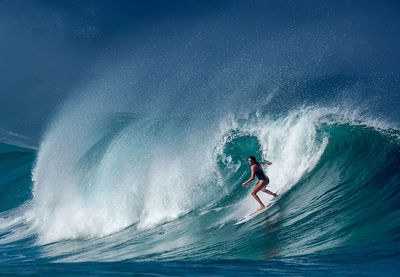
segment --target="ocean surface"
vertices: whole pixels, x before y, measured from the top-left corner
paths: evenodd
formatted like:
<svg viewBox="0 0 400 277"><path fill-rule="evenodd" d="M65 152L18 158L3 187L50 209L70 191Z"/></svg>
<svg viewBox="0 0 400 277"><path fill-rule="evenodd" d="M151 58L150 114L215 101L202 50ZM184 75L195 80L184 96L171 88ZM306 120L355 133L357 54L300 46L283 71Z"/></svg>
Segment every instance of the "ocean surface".
<svg viewBox="0 0 400 277"><path fill-rule="evenodd" d="M212 132L214 136L187 139L182 133L187 132L184 118L168 117L151 119L127 113L103 115L92 141L72 148L77 139L66 140L61 144L54 140L67 130L55 127L38 150L0 143L0 156L0 258L2 274L60 274L64 275L152 273L162 275L303 275L358 274L373 275L395 275L399 272L400 250L399 232L400 224L400 156L399 131L344 117L336 109L302 108L286 114L274 115L259 113L243 118L230 118ZM241 182L249 177L250 168L246 162L249 154L274 162L266 170L271 180L269 189L280 192L281 198L265 212L242 224L236 224L239 219L257 208L257 204L249 194L252 186L241 188ZM264 194L261 199L268 203L271 197Z"/></svg>
<svg viewBox="0 0 400 277"><path fill-rule="evenodd" d="M0 130L0 275L69 276L152 275L160 276L400 276L400 106L398 8L395 2L388 6L364 1L350 3L317 1L300 2L260 1L181 6L168 3L155 11L143 4L148 16L139 9L134 20L128 7L103 3L61 4L39 1L36 12L26 8L22 21L8 28L26 28L20 39L26 35L33 48L52 47L53 51L17 55L27 70L20 76L14 68L6 68L11 76L1 80L25 85L28 75L41 84L36 87L29 84L0 96L8 111L1 111ZM241 186L250 176L249 155L273 164L263 167L270 180L268 189L282 196L265 211L239 225L239 220L257 209L258 205L250 194L255 182ZM67 69L68 52L72 57L76 50L87 59L73 60ZM272 197L259 191L260 199L267 205ZM68 79L64 74L69 67L71 71ZM54 112L43 112L48 105ZM13 39L14 31L4 35ZM42 58L45 65L36 69Z"/></svg>

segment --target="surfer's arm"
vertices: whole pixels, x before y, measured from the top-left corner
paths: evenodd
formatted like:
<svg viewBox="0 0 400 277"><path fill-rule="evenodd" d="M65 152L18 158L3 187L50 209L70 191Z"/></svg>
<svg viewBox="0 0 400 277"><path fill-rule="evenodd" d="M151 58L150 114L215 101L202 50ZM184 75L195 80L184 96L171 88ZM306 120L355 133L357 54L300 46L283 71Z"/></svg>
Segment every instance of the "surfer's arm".
<svg viewBox="0 0 400 277"><path fill-rule="evenodd" d="M251 178L245 182L241 184L243 185L241 186L244 186L248 183L252 181L254 178L255 173L254 172L254 166L252 166L251 169Z"/></svg>
<svg viewBox="0 0 400 277"><path fill-rule="evenodd" d="M261 164L271 165L273 163L268 161L266 162L258 162Z"/></svg>

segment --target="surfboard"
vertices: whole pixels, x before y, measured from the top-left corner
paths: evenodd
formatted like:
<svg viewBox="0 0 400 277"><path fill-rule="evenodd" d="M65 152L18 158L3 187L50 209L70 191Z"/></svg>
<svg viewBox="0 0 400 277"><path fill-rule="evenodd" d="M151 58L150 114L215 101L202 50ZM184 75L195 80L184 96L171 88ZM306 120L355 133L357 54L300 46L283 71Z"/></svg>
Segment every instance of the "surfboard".
<svg viewBox="0 0 400 277"><path fill-rule="evenodd" d="M239 219L235 224L236 225L244 223L257 216L263 213L274 204L279 200L280 196L279 194L278 197L272 199L262 210L258 211L251 212L251 213Z"/></svg>

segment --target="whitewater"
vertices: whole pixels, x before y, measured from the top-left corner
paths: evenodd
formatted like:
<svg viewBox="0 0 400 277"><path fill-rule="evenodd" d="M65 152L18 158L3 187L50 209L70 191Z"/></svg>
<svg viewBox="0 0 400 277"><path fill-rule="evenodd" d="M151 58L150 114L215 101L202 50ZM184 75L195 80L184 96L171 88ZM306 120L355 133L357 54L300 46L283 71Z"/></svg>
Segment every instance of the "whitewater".
<svg viewBox="0 0 400 277"><path fill-rule="evenodd" d="M213 130L204 130L190 126L181 118L142 118L138 115L126 113L94 113L81 133L71 132L76 123L63 115L53 126L37 152L23 148L13 149L10 145L2 144L2 164L12 172L2 177L2 183L11 184L22 178L17 189L25 191L26 199L6 204L10 207L1 213L1 251L17 253L6 258L9 263L35 259L46 259L54 262L135 261L192 259L246 259L283 258L313 254L328 250L369 246L395 239L399 223L398 196L399 131L392 129L383 129L366 122L354 121L335 109L319 108L301 108L286 115L272 116L267 113L257 113L240 118L228 117L220 120ZM239 184L249 176L249 167L246 161L249 154L272 161L266 172L272 181L268 189L281 192L282 198L264 214L242 225L235 225L238 219L257 208L257 204L249 194L250 188L244 189ZM32 167L32 192L24 185ZM260 197L266 204L271 197L265 194Z"/></svg>

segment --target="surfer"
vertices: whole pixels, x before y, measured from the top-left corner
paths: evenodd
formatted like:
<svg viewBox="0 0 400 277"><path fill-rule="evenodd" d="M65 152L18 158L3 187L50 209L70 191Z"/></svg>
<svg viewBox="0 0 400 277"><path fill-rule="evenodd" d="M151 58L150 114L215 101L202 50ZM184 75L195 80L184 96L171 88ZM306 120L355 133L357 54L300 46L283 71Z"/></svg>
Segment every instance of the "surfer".
<svg viewBox="0 0 400 277"><path fill-rule="evenodd" d="M251 194L256 200L260 205L260 207L256 210L259 211L266 207L265 206L262 202L257 195L257 192L262 191L275 197L279 196L278 195L266 189L266 187L269 183L269 179L265 174L262 169L261 164L271 165L273 163L269 162L258 162L254 156L250 156L249 158L248 156L248 161L251 167L251 175L250 179L245 182L242 183L242 186L246 186L245 185L253 180L255 175L257 176L259 180L254 187L251 193Z"/></svg>

